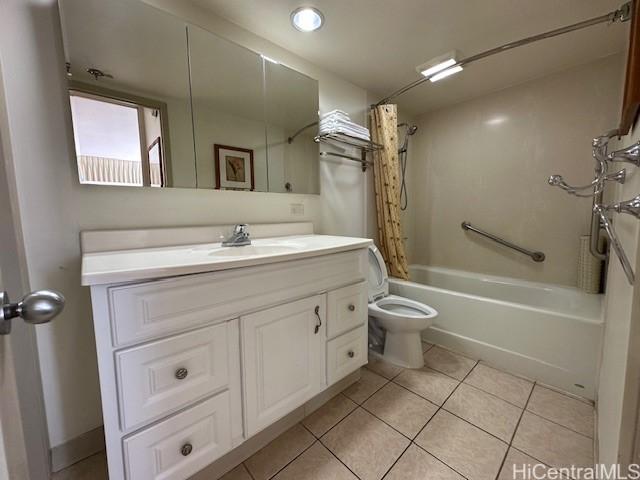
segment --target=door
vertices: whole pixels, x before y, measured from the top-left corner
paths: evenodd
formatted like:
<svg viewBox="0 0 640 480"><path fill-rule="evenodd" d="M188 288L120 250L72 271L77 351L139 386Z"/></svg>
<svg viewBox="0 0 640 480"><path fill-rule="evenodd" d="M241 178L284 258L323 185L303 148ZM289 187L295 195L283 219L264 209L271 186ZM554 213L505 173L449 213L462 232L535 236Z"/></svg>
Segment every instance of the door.
<svg viewBox="0 0 640 480"><path fill-rule="evenodd" d="M18 319L13 321L11 335L0 335L0 479L23 480L42 480L50 478L49 448L34 328ZM14 210L17 187L12 172L12 154L9 143L8 127L3 92L2 71L0 67L0 226L0 292L5 291L15 300L25 293L28 286L26 279L24 258L17 215Z"/></svg>
<svg viewBox="0 0 640 480"><path fill-rule="evenodd" d="M324 370L325 360L326 323L326 295L318 295L245 316L241 320L245 397L245 414L248 436L252 435L303 404L322 390L326 382Z"/></svg>

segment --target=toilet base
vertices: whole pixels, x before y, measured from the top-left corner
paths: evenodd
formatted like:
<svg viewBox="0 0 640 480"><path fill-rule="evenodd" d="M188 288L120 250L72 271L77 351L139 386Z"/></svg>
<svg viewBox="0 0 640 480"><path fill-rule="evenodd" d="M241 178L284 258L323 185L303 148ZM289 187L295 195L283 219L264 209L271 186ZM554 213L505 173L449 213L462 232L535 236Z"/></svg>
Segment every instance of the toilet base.
<svg viewBox="0 0 640 480"><path fill-rule="evenodd" d="M420 332L410 332L394 333L386 330L384 350L383 356L387 361L406 368L422 368L424 365L421 336Z"/></svg>

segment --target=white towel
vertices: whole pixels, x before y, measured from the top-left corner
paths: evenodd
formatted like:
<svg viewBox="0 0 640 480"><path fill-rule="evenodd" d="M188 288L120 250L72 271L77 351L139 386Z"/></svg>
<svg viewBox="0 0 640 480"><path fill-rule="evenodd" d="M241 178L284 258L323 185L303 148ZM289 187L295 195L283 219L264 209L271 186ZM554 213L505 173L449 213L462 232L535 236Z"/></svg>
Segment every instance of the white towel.
<svg viewBox="0 0 640 480"><path fill-rule="evenodd" d="M321 115L321 119L330 118L341 118L347 121L351 121L349 115L345 112L341 110L337 109L336 109Z"/></svg>

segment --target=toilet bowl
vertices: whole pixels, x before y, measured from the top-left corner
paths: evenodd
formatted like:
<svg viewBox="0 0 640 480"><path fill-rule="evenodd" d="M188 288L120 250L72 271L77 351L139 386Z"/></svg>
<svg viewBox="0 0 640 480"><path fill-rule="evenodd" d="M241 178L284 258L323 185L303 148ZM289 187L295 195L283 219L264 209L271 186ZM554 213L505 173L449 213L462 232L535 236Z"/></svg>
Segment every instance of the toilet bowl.
<svg viewBox="0 0 640 480"><path fill-rule="evenodd" d="M386 360L397 365L410 368L421 368L424 364L421 339L421 332L431 326L438 313L432 307L404 297L389 294L388 281L388 275L384 261L377 247L369 246L369 296L368 315L376 321L385 331L385 338L383 356Z"/></svg>

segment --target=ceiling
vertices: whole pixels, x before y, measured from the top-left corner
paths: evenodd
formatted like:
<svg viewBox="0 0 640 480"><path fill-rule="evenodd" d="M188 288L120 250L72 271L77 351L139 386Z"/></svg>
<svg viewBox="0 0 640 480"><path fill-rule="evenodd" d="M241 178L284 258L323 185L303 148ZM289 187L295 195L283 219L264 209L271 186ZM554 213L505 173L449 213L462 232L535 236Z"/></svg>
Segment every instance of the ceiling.
<svg viewBox="0 0 640 480"><path fill-rule="evenodd" d="M190 0L196 4L254 33L275 43L371 92L377 100L420 77L414 67L455 48L464 57L519 39L604 14L618 7L624 0L316 0L309 2L302 0ZM413 114L419 114L623 51L628 33L628 26L603 24L503 53L468 66L464 72L434 84L426 83L397 99L400 107ZM294 30L289 21L290 12L300 5L315 5L325 15L325 24L318 32L304 33Z"/></svg>

